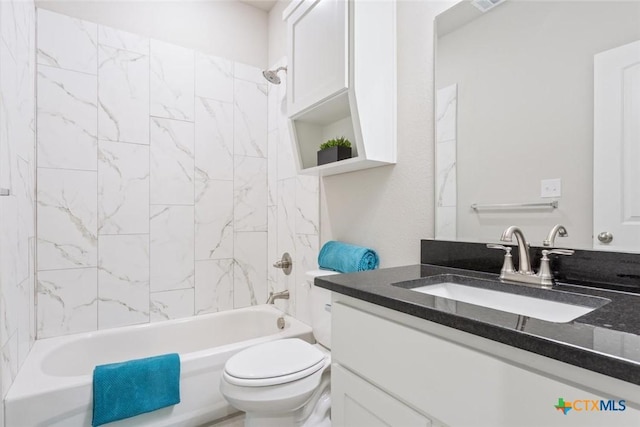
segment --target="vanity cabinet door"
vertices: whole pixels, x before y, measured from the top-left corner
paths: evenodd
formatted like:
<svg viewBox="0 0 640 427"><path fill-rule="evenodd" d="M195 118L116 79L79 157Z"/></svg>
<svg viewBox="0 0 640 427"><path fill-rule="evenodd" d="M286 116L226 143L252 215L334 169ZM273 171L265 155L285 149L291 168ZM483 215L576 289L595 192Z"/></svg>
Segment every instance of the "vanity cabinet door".
<svg viewBox="0 0 640 427"><path fill-rule="evenodd" d="M338 365L334 364L332 368L332 427L385 427L392 426L415 427L434 427L429 419L389 395L363 379Z"/></svg>
<svg viewBox="0 0 640 427"><path fill-rule="evenodd" d="M292 116L305 109L342 91L348 87L348 10L349 2L342 0L307 0L300 5L287 20L290 64L289 75L288 115Z"/></svg>

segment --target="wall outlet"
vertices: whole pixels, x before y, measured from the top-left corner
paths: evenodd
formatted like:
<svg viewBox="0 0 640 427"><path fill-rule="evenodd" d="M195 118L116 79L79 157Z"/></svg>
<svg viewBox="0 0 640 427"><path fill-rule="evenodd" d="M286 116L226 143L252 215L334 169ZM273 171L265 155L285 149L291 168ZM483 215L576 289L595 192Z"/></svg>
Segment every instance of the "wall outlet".
<svg viewBox="0 0 640 427"><path fill-rule="evenodd" d="M553 179L541 180L541 198L552 198L561 196L561 178L556 178L558 179Z"/></svg>

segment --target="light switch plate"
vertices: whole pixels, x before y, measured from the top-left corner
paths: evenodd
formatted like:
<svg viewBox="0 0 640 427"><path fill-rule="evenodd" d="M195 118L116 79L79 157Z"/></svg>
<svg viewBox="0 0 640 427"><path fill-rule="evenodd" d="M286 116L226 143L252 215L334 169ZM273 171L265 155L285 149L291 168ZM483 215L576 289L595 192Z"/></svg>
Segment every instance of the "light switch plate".
<svg viewBox="0 0 640 427"><path fill-rule="evenodd" d="M541 198L552 198L561 196L561 178L551 179L541 180Z"/></svg>

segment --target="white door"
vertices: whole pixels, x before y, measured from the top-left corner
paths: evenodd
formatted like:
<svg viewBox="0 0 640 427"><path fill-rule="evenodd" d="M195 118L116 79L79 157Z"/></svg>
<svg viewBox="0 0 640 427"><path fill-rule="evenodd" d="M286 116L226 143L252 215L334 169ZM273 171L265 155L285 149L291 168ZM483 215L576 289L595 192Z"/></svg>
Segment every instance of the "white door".
<svg viewBox="0 0 640 427"><path fill-rule="evenodd" d="M640 252L640 40L626 45L594 55L594 248L600 250Z"/></svg>

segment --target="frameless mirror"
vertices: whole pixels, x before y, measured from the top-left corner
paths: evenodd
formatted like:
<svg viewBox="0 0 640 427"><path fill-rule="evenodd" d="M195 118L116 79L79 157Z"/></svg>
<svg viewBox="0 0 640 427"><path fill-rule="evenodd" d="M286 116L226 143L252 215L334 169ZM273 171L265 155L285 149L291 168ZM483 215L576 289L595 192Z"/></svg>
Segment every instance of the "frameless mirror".
<svg viewBox="0 0 640 427"><path fill-rule="evenodd" d="M495 242L508 225L519 225L532 245L540 245L553 225L559 223L566 226L570 236L556 240L556 246L637 252L640 248L640 1L540 1L506 0L483 12L469 1L460 2L436 18L436 239ZM603 231L614 236L609 243L597 239Z"/></svg>

